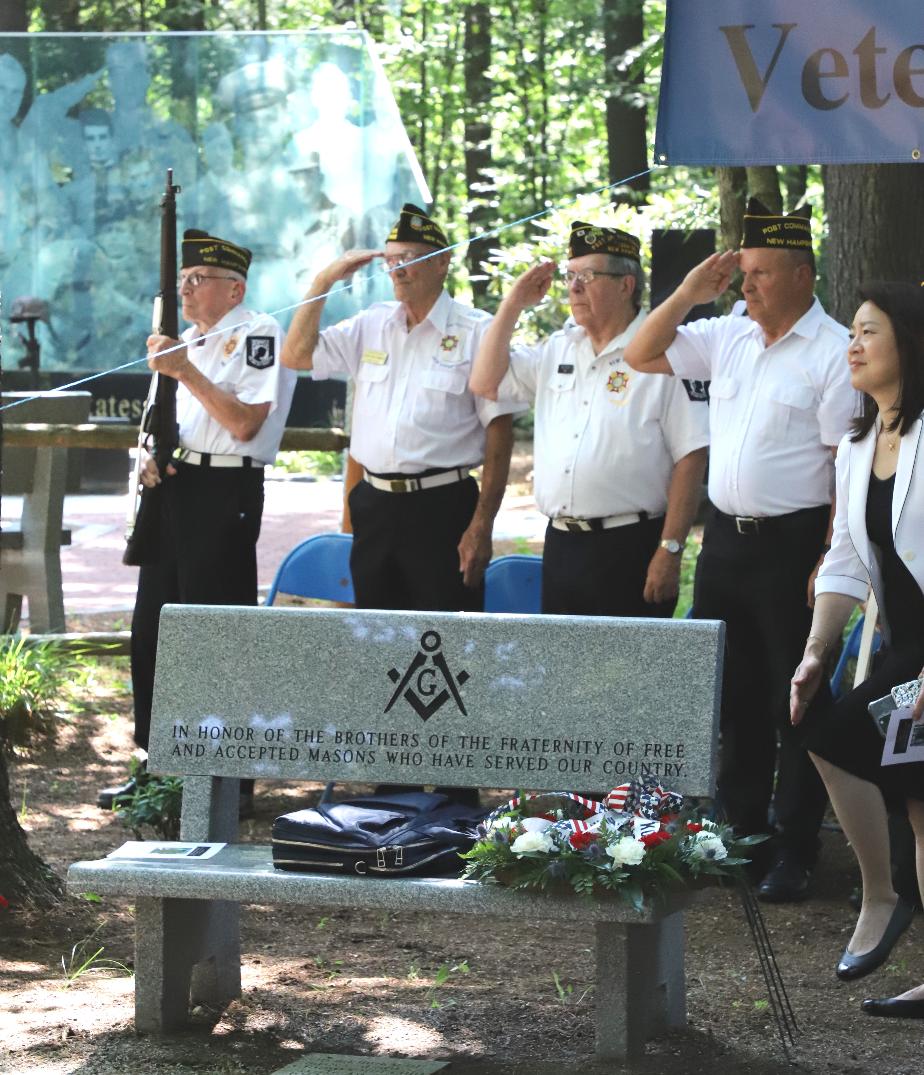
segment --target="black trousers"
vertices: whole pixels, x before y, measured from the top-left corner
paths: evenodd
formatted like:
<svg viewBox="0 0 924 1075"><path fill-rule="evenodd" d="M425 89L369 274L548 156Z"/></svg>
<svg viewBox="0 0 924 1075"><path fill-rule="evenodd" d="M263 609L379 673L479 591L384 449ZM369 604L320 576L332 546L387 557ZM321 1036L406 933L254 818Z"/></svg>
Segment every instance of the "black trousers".
<svg viewBox="0 0 924 1075"><path fill-rule="evenodd" d="M789 681L802 656L812 617L806 598L807 581L822 552L830 509L826 505L781 517L754 534L739 534L733 520L710 507L694 587L694 617L702 619L720 619L726 622L726 646L721 713L721 735L717 803L732 824L744 833L770 832L768 809L772 799L780 845L811 867L817 855L818 834L826 803L826 791L801 741L801 733L790 726L788 710ZM826 681L820 690L830 696Z"/></svg>
<svg viewBox="0 0 924 1075"><path fill-rule="evenodd" d="M348 497L353 528L353 542L350 563L357 608L449 611L482 611L484 603L483 583L474 589L464 586L459 566L458 543L471 521L478 501L478 485L472 477L452 484L408 493L394 493L378 490L364 480L356 484Z"/></svg>
<svg viewBox="0 0 924 1075"><path fill-rule="evenodd" d="M162 554L156 564L141 568L132 624L131 659L135 723L135 743L146 750L149 738L157 637L161 607L167 603L257 605L256 543L259 535L263 508L263 468L210 468L178 463L176 475L165 477L161 537Z"/></svg>
<svg viewBox="0 0 924 1075"><path fill-rule="evenodd" d="M549 523L545 536L542 571L542 612L549 614L646 617L671 617L677 600L652 604L644 600L643 593L648 566L660 542L663 518L659 517L608 530L574 532L558 530Z"/></svg>

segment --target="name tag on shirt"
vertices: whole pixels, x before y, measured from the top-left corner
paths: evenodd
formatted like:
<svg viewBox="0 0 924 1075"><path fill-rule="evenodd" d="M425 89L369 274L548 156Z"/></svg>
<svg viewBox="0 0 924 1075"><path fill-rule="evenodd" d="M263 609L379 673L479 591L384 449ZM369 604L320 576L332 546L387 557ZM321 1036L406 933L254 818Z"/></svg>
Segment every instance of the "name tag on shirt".
<svg viewBox="0 0 924 1075"><path fill-rule="evenodd" d="M361 358L361 362L376 365L384 365L387 360L387 352L370 349L364 349Z"/></svg>
<svg viewBox="0 0 924 1075"><path fill-rule="evenodd" d="M562 363L558 365L557 369L557 373L562 374L569 375L574 373L574 365Z"/></svg>

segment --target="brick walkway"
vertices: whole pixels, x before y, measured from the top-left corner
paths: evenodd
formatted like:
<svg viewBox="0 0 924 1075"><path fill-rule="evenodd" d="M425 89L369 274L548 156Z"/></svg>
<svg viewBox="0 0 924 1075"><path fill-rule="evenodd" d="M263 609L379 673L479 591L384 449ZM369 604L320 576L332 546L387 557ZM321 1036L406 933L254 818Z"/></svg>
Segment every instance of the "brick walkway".
<svg viewBox="0 0 924 1075"><path fill-rule="evenodd" d="M69 620L73 617L132 610L137 580L137 569L122 565L127 496L111 495L70 495L65 499L64 526L72 531L72 545L61 550L65 611ZM340 529L342 485L339 481L267 480L266 500L258 552L259 585L265 593L282 558L296 543L315 533ZM532 496L506 496L495 526L495 541L541 540L546 520L537 510ZM2 521L18 519L21 509L21 498L5 497L2 502Z"/></svg>

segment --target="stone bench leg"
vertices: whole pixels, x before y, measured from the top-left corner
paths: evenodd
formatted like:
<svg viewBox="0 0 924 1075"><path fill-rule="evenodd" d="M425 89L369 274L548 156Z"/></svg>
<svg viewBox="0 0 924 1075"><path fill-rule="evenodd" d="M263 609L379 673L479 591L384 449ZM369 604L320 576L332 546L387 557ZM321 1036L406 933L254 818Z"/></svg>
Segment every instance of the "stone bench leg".
<svg viewBox="0 0 924 1075"><path fill-rule="evenodd" d="M646 1040L658 1032L686 1025L686 1000L684 970L684 935L683 912L677 912L658 923L649 925L621 925L605 923L596 925L596 1052L602 1058L623 1060L641 1055Z"/></svg>
<svg viewBox="0 0 924 1075"><path fill-rule="evenodd" d="M181 1028L186 1024L190 1002L221 1006L240 994L239 905L227 901L144 898L136 900L135 969L135 1025L139 1032L162 1033Z"/></svg>

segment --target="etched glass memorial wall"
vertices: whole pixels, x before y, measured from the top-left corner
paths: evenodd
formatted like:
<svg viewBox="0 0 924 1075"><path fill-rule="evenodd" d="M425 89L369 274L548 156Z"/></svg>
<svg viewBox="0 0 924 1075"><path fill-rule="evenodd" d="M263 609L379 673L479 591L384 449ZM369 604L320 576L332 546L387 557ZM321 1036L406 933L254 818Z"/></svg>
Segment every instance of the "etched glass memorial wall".
<svg viewBox="0 0 924 1075"><path fill-rule="evenodd" d="M34 296L48 303L48 319L38 324L43 370L109 369L143 355L159 268L159 202L169 166L182 190L178 200L179 228L196 227L237 240L255 253L246 302L249 307L275 312L300 300L316 271L349 247L380 246L403 201L428 202L429 196L390 90L368 36L358 30L294 34L0 35L0 292L5 322L17 297ZM324 323L336 321L392 293L380 262L327 302Z"/></svg>

